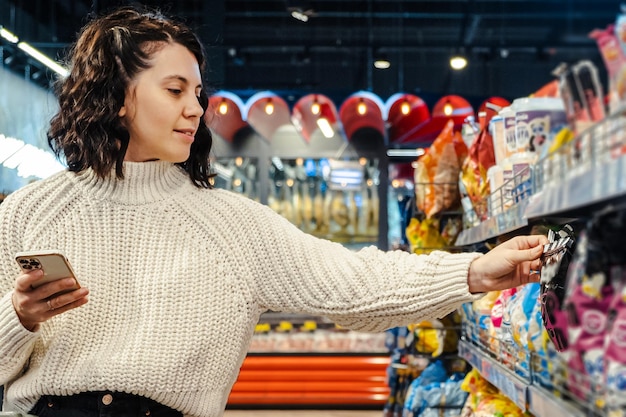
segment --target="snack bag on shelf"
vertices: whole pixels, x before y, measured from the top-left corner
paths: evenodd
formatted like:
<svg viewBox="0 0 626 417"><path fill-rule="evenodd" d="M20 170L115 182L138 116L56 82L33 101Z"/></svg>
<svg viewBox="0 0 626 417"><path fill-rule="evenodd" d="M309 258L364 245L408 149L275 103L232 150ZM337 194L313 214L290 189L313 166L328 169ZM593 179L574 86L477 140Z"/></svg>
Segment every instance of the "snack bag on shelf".
<svg viewBox="0 0 626 417"><path fill-rule="evenodd" d="M410 417L420 415L415 413L415 410L419 410L422 406L423 401L423 387L433 384L441 384L449 377L443 364L440 360L436 360L427 366L418 377L411 381L406 391L406 396L403 406L402 417Z"/></svg>
<svg viewBox="0 0 626 417"><path fill-rule="evenodd" d="M528 325L527 341L528 349L531 353L531 361L533 361L532 369L534 378L542 386L548 388L552 388L551 362L547 359L549 358L548 348L550 341L548 334L543 325L541 314L541 308L539 303L536 303L531 313Z"/></svg>
<svg viewBox="0 0 626 417"><path fill-rule="evenodd" d="M441 236L444 241L446 246L453 246L458 236L462 229L462 219L457 216L444 219L445 223L441 232Z"/></svg>
<svg viewBox="0 0 626 417"><path fill-rule="evenodd" d="M494 386L479 373L479 371L474 368L468 372L461 384L460 388L470 394L466 403L473 412L477 407L484 397L492 397L498 394L498 389Z"/></svg>
<svg viewBox="0 0 626 417"><path fill-rule="evenodd" d="M454 312L439 320L429 320L407 326L413 337L411 341L411 350L418 353L427 353L432 355L432 357L437 357L446 352L454 352L458 349L459 330L461 325L460 321L460 317L458 313Z"/></svg>
<svg viewBox="0 0 626 417"><path fill-rule="evenodd" d="M427 253L435 249L444 248L447 244L447 243L442 236L439 230L440 226L439 220L435 218L419 220L416 218L411 218L405 232L412 252L420 254Z"/></svg>
<svg viewBox="0 0 626 417"><path fill-rule="evenodd" d="M481 220L487 219L487 207L485 199L489 193L489 186L487 172L491 166L495 165L495 155L493 138L489 128L483 128L469 149L467 158L464 161L461 170L461 178L476 213ZM485 125L488 126L490 121L497 112L493 111L486 113L490 116L485 118Z"/></svg>
<svg viewBox="0 0 626 417"><path fill-rule="evenodd" d="M548 235L549 243L544 246L542 261L543 265L540 272L541 276L541 294L540 298L542 318L546 329L556 349L562 351L568 349L567 314L563 307L567 285L567 274L570 260L572 256L570 249L574 241L573 229L570 225L566 225L557 233L550 230Z"/></svg>
<svg viewBox="0 0 626 417"><path fill-rule="evenodd" d="M490 383L484 378L480 374L476 369L472 369L466 376L461 386L462 389L470 394L466 402L465 410L472 411L462 415L489 417L519 417L528 416L524 412L507 397L500 393L497 388Z"/></svg>
<svg viewBox="0 0 626 417"><path fill-rule="evenodd" d="M547 83L531 95L533 97L551 97L553 98L560 97L559 84L557 80L554 80Z"/></svg>
<svg viewBox="0 0 626 417"><path fill-rule="evenodd" d="M580 262L573 264L570 272L572 287L566 298L566 303L569 313L571 356L568 366L579 373L580 378L571 380L571 384L576 395L583 398L588 390L595 398L601 389L593 383L604 379L606 361L606 338L608 338L611 304L620 295L622 280L621 271L615 267L622 263L626 254L626 239L623 232L626 221L626 211L596 215L589 223L586 230L581 235L580 243L575 255L581 258Z"/></svg>
<svg viewBox="0 0 626 417"><path fill-rule="evenodd" d="M482 401L478 405L475 410L473 416L476 417L501 417L505 416L510 417L524 417L526 414L513 402L506 396L498 393L497 395L484 397Z"/></svg>
<svg viewBox="0 0 626 417"><path fill-rule="evenodd" d="M613 272L621 283L621 289L617 291L610 305L609 314L610 320L608 324L608 332L604 344L604 367L606 387L606 394L605 399L606 407L610 417L622 417L626 416L626 399L623 393L626 392L626 284L626 265L615 267Z"/></svg>
<svg viewBox="0 0 626 417"><path fill-rule="evenodd" d="M603 29L595 29L588 35L592 38L596 40L608 74L609 86L608 85L609 107L610 113L614 113L623 105L626 100L626 56L620 44L615 32L615 26L612 24Z"/></svg>
<svg viewBox="0 0 626 417"><path fill-rule="evenodd" d="M434 383L424 386L421 390L421 403L414 402L412 410L414 417L457 417L468 396L466 392L460 389L460 385L463 379L452 377L442 383ZM411 417L410 413L407 417Z"/></svg>
<svg viewBox="0 0 626 417"><path fill-rule="evenodd" d="M459 203L460 199L457 180L461 165L467 154L467 148L460 134L454 131L454 121L450 120L432 144L426 154L419 158L414 174L416 199L418 208L425 213L426 217L430 218L443 211L454 207Z"/></svg>
<svg viewBox="0 0 626 417"><path fill-rule="evenodd" d="M515 347L514 352L518 354L515 359L516 371L524 376L528 376L530 372L530 354L527 343L532 314L535 305L538 305L540 286L538 283L531 283L522 287L518 293L515 301L510 305L511 311L510 315L511 319L511 332Z"/></svg>
<svg viewBox="0 0 626 417"><path fill-rule="evenodd" d="M518 296L519 303L512 305L511 318L513 339L518 346L522 348L527 348L528 335L530 322L533 310L538 303L540 289L540 285L537 283L531 283L522 287Z"/></svg>
<svg viewBox="0 0 626 417"><path fill-rule="evenodd" d="M482 298L473 302L473 309L475 313L476 321L476 326L475 328L478 333L478 339L483 345L488 346L490 338L491 318L491 313L494 304L500 294L500 291L490 291Z"/></svg>
<svg viewBox="0 0 626 417"><path fill-rule="evenodd" d="M568 363L568 368L576 372L571 373L569 380L570 390L580 398L587 399L588 393L597 391L594 387L592 381L601 381L603 377L603 368L604 344L609 304L613 296L613 289L603 273L597 273L590 277L585 276L580 284L576 286L571 297L567 300L568 308L570 312L569 330L570 356Z"/></svg>
<svg viewBox="0 0 626 417"><path fill-rule="evenodd" d="M504 339L502 324L504 313L509 303L513 298L517 291L516 287L505 290L502 290L493 305L491 312L491 322L493 330L492 333L493 336L490 340L489 346L494 353L500 353L500 344Z"/></svg>

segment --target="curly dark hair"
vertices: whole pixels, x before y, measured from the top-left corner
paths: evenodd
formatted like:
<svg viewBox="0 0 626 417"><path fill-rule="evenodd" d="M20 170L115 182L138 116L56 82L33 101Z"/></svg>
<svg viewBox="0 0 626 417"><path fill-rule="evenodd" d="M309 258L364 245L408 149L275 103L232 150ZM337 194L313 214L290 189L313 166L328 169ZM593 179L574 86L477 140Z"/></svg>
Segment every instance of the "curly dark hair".
<svg viewBox="0 0 626 417"><path fill-rule="evenodd" d="M117 178L123 178L123 162L129 142L129 134L117 114L124 103L125 94L131 80L140 72L150 67L149 61L152 55L166 44L177 43L187 48L196 58L203 76L206 64L204 49L199 39L189 27L163 15L159 10L126 6L92 20L84 26L69 53L70 75L58 81L55 87L60 109L52 119L47 135L49 144L57 156L64 155L70 171L79 172L91 168L101 179L110 176L114 167ZM186 171L194 184L199 187L211 188L209 158L212 145L212 136L202 116L188 160L177 165ZM205 112L208 105L208 95L203 86L199 101Z"/></svg>

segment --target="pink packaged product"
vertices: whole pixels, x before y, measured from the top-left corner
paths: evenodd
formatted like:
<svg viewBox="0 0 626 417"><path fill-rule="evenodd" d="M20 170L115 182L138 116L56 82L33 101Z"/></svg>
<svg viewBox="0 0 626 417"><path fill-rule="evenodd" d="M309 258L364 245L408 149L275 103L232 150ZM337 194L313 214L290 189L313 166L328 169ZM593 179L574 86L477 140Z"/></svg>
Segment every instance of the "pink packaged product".
<svg viewBox="0 0 626 417"><path fill-rule="evenodd" d="M584 276L583 281L576 284L572 294L566 301L567 309L570 313L568 318L569 352L568 367L570 371L568 378L568 385L571 391L580 398L588 400L598 395L601 390L604 372L604 342L607 330L609 306L614 294L614 290L606 276L603 272L597 272L590 277Z"/></svg>
<svg viewBox="0 0 626 417"><path fill-rule="evenodd" d="M579 235L576 252L572 260L568 274L569 286L564 303L568 312L568 349L569 388L578 397L591 402L611 397L604 394L610 378L613 389L619 386L626 387L626 361L626 352L622 350L626 343L626 321L622 321L626 316L623 286L625 277L621 266L626 258L626 211L614 211L598 215L589 223L586 230Z"/></svg>
<svg viewBox="0 0 626 417"><path fill-rule="evenodd" d="M619 277L616 281L621 282L621 287L615 294L611 302L609 309L609 320L607 326L607 333L604 346L604 366L606 389L606 406L611 416L622 416L626 415L626 399L623 394L626 390L626 284L626 265L612 268L612 274L615 278Z"/></svg>
<svg viewBox="0 0 626 417"><path fill-rule="evenodd" d="M589 36L596 40L608 73L609 85L609 100L610 112L612 113L618 110L626 99L626 56L622 49L615 32L615 25L609 25L606 29L602 30L598 29L592 31Z"/></svg>

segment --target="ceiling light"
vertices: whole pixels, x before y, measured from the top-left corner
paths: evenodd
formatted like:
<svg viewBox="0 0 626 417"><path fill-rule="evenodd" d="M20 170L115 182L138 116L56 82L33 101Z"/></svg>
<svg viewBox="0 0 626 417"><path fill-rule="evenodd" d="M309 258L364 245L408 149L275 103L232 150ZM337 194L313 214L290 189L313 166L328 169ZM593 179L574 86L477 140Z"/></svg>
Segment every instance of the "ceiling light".
<svg viewBox="0 0 626 417"><path fill-rule="evenodd" d="M326 118L322 117L317 120L317 124L324 137L328 138L332 138L334 136L334 132L329 122Z"/></svg>
<svg viewBox="0 0 626 417"><path fill-rule="evenodd" d="M69 73L68 69L60 65L27 43L25 42L18 42L18 48L25 52L32 57L57 73L62 77L66 77Z"/></svg>
<svg viewBox="0 0 626 417"><path fill-rule="evenodd" d="M408 101L409 100L404 99L401 105L400 110L403 115L405 115L409 114L410 110L410 105Z"/></svg>
<svg viewBox="0 0 626 417"><path fill-rule="evenodd" d="M319 115L321 111L321 108L319 103L317 99L317 97L315 97L311 107L311 113L314 115Z"/></svg>
<svg viewBox="0 0 626 417"><path fill-rule="evenodd" d="M274 105L271 98L268 98L267 102L265 106L265 111L267 115L272 115L274 111Z"/></svg>
<svg viewBox="0 0 626 417"><path fill-rule="evenodd" d="M19 39L17 39L19 38L9 31L1 27L0 28L0 37L1 37L12 43L18 43Z"/></svg>
<svg viewBox="0 0 626 417"><path fill-rule="evenodd" d="M458 55L459 56L455 56L450 59L450 64L451 68L455 70L459 70L464 69L467 65L467 60L465 57Z"/></svg>
<svg viewBox="0 0 626 417"><path fill-rule="evenodd" d="M218 108L219 113L223 115L226 115L228 112L228 104L226 100L224 99L222 99Z"/></svg>
<svg viewBox="0 0 626 417"><path fill-rule="evenodd" d="M309 18L307 15L299 11L295 11L295 10L291 12L291 16L297 20L299 20L303 22L308 22Z"/></svg>
<svg viewBox="0 0 626 417"><path fill-rule="evenodd" d="M367 107L363 99L361 98L357 106L357 113L360 115L365 115L367 111Z"/></svg>
<svg viewBox="0 0 626 417"><path fill-rule="evenodd" d="M315 11L310 7L309 1L299 0L287 0L287 10L294 19L304 22L308 22L309 19L315 15Z"/></svg>
<svg viewBox="0 0 626 417"><path fill-rule="evenodd" d="M417 157L421 156L425 154L425 150L422 148L410 149L406 149L400 148L402 149L388 149L387 152L387 156L392 157Z"/></svg>
<svg viewBox="0 0 626 417"><path fill-rule="evenodd" d="M385 58L379 58L374 61L374 67L378 69L386 69L390 68L391 64L389 60Z"/></svg>

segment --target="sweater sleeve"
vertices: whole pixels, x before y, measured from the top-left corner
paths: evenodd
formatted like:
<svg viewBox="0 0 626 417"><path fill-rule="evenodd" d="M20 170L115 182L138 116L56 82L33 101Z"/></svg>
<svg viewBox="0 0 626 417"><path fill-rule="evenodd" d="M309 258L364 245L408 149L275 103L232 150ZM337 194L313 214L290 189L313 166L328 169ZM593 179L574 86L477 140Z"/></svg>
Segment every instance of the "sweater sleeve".
<svg viewBox="0 0 626 417"><path fill-rule="evenodd" d="M0 246L0 385L5 384L21 372L25 366L39 336L39 332L32 332L23 327L13 306L12 295L15 280L18 273L14 258L16 252L20 250L21 235L25 232L21 229L24 225L19 214L24 212L17 198L12 193L0 206Z"/></svg>
<svg viewBox="0 0 626 417"><path fill-rule="evenodd" d="M315 237L302 232L286 220L269 209L262 208L253 217L261 222L254 250L255 280L253 287L262 307L275 311L297 312L324 316L345 327L362 331L381 331L385 329L417 322L429 318L440 318L453 311L462 304L480 297L469 292L467 278L470 263L481 254L475 253L450 254L439 250L428 255L418 255L400 251L385 252L373 246L355 252L337 243Z"/></svg>

